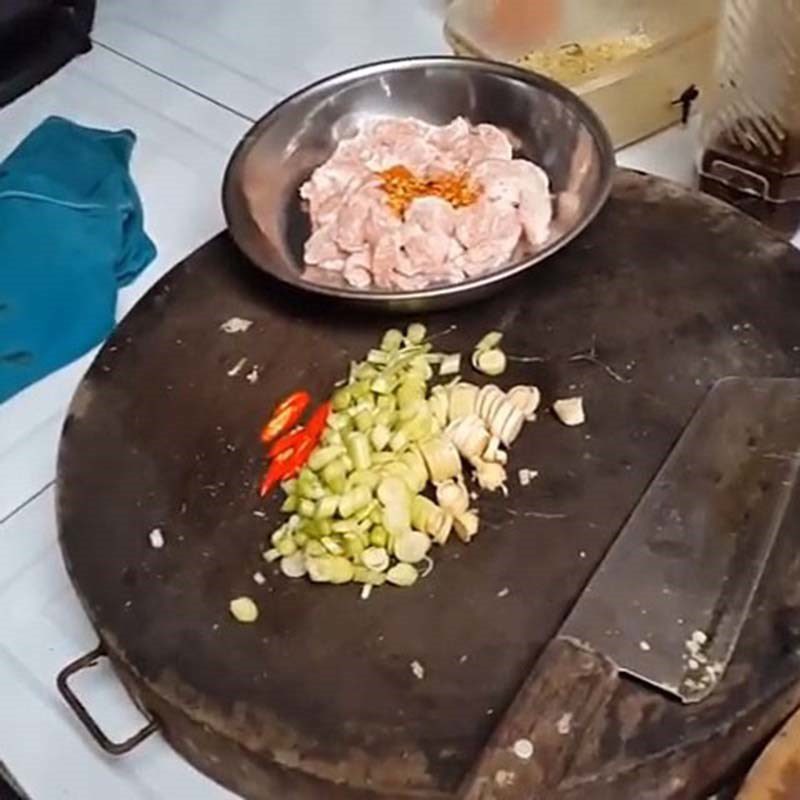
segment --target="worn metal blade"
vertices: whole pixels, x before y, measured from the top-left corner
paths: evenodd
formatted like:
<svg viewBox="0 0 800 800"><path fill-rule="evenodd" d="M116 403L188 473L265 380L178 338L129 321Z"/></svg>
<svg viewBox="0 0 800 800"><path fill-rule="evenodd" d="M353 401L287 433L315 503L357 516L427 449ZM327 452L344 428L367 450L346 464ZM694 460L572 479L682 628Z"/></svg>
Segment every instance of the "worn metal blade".
<svg viewBox="0 0 800 800"><path fill-rule="evenodd" d="M692 703L703 699L712 691L728 665L785 513L800 469L800 380L728 378L717 383L708 394L615 541L559 632L560 636L606 656L622 670Z"/></svg>

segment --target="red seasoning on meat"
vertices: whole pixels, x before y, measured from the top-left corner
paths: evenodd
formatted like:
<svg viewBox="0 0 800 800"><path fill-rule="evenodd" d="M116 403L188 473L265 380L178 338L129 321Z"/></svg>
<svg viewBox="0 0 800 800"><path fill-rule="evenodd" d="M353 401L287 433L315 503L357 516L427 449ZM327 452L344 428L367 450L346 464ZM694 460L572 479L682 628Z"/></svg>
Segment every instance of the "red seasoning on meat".
<svg viewBox="0 0 800 800"><path fill-rule="evenodd" d="M455 208L460 208L474 203L480 194L472 185L468 175L445 172L441 172L430 178L418 177L402 164L377 173L382 182L380 187L387 195L387 201L390 207L399 217L404 218L409 207L414 200L424 197L438 197L446 201Z"/></svg>

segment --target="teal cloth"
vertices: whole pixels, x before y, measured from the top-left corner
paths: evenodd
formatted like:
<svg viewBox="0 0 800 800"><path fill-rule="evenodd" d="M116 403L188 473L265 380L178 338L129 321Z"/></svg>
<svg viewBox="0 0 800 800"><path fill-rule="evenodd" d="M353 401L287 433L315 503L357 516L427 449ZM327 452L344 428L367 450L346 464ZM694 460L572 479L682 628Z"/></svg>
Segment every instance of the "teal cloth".
<svg viewBox="0 0 800 800"><path fill-rule="evenodd" d="M32 131L0 166L0 403L42 377L72 361L103 340L114 326L117 290L133 281L155 256L157 250L144 232L142 206L128 167L136 135L126 130L115 132L84 127L62 118L50 117Z"/></svg>

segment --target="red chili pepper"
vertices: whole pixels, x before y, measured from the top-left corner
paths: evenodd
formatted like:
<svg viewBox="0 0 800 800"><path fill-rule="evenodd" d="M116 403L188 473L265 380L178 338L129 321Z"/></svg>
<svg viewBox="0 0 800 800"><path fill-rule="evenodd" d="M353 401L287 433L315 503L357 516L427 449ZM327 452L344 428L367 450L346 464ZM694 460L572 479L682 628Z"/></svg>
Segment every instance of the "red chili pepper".
<svg viewBox="0 0 800 800"><path fill-rule="evenodd" d="M304 391L299 391L290 395L277 405L270 419L261 431L261 440L267 445L287 430L297 423L310 402L310 395Z"/></svg>
<svg viewBox="0 0 800 800"><path fill-rule="evenodd" d="M283 480L288 466L292 460L294 453L294 449L287 449L275 457L270 463L259 490L262 497L266 495L272 488Z"/></svg>
<svg viewBox="0 0 800 800"><path fill-rule="evenodd" d="M290 448L294 448L298 442L302 440L307 434L307 428L300 426L293 429L276 440L269 449L268 454L270 458L274 458L282 452Z"/></svg>
<svg viewBox="0 0 800 800"><path fill-rule="evenodd" d="M317 439L308 436L299 442L293 452L292 456L286 464L283 479L288 479L294 477L305 465L318 443Z"/></svg>
<svg viewBox="0 0 800 800"><path fill-rule="evenodd" d="M289 395L276 406L275 411L276 414L284 410L289 407L293 407L300 404L304 410L308 406L311 400L310 394L306 391L300 390Z"/></svg>
<svg viewBox="0 0 800 800"><path fill-rule="evenodd" d="M302 429L294 434L295 440L294 444L288 445L274 456L268 468L260 488L260 496L265 496L275 485L296 475L307 462L309 457L318 444L319 438L311 436L307 430Z"/></svg>
<svg viewBox="0 0 800 800"><path fill-rule="evenodd" d="M315 410L305 428L311 436L318 440L321 436L325 428L326 423L332 407L331 402L327 401L321 405Z"/></svg>

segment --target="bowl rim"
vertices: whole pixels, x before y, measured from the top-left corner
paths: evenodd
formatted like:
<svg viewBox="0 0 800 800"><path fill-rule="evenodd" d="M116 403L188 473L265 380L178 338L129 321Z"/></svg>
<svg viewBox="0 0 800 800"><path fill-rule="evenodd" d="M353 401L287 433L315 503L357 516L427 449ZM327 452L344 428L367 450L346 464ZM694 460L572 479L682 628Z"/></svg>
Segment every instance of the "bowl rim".
<svg viewBox="0 0 800 800"><path fill-rule="evenodd" d="M375 304L401 302L405 304L447 297L461 292L468 294L510 278L536 265L570 243L595 219L610 195L616 163L614 147L607 129L592 108L579 96L567 87L544 75L507 63L488 59L446 55L429 55L386 59L346 68L318 79L300 88L280 101L254 122L235 147L224 172L222 186L222 206L228 232L236 244L257 268L285 284L306 291L353 302ZM385 72L442 66L500 74L546 91L576 108L591 134L600 155L598 189L575 226L529 257L488 273L451 284L444 284L418 290L372 290L322 284L302 279L302 273L288 275L264 265L248 247L246 237L238 237L237 230L239 225L232 210L233 185L240 182L241 168L249 152L259 137L259 133L286 106L324 86L334 86Z"/></svg>

